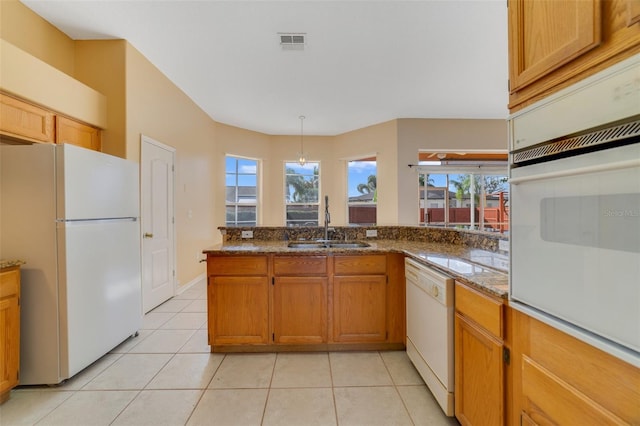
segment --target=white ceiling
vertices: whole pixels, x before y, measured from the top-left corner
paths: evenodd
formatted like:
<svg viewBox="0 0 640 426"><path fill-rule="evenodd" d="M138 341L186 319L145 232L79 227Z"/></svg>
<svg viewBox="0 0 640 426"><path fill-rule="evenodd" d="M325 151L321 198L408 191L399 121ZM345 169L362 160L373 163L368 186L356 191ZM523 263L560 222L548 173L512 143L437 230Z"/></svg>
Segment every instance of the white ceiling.
<svg viewBox="0 0 640 426"><path fill-rule="evenodd" d="M353 1L329 1L105 0L21 0L24 4L75 40L125 38L216 121L269 134L300 134L300 114L305 116L304 135L334 135L397 118L507 118L507 9L505 0ZM285 51L280 47L278 32L302 32L307 34L304 51Z"/></svg>

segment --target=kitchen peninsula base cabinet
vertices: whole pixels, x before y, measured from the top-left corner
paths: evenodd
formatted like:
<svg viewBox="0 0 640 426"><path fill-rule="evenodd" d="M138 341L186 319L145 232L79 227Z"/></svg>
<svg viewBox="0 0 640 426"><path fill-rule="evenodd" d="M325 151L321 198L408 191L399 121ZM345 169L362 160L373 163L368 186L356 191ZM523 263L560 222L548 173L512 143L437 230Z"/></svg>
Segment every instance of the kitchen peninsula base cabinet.
<svg viewBox="0 0 640 426"><path fill-rule="evenodd" d="M513 316L515 341L512 359L514 378L514 397L513 424L534 425L640 425L640 369L629 364L529 316L514 310Z"/></svg>
<svg viewBox="0 0 640 426"><path fill-rule="evenodd" d="M274 256L273 261L274 268L273 291L273 342L277 344L315 344L327 342L327 319L328 277L327 256Z"/></svg>
<svg viewBox="0 0 640 426"><path fill-rule="evenodd" d="M254 344L267 344L269 327L269 295L268 264L266 256L238 256L228 257L208 257L208 270L215 270L215 275L209 273L208 284L208 312L209 344L213 347L217 345Z"/></svg>
<svg viewBox="0 0 640 426"><path fill-rule="evenodd" d="M507 383L509 375L508 368L508 352L506 318L508 313L506 305L502 299L491 297L456 281L455 291L455 416L462 425L504 425L508 415Z"/></svg>
<svg viewBox="0 0 640 426"><path fill-rule="evenodd" d="M18 265L0 269L0 355L2 362L0 365L0 404L9 398L11 389L15 387L19 381L20 332L20 310L19 306L20 292L20 270Z"/></svg>
<svg viewBox="0 0 640 426"><path fill-rule="evenodd" d="M395 253L383 254L326 254L314 252L306 254L276 254L254 255L207 254L209 341L212 352L249 352L404 349L404 294L403 255Z"/></svg>

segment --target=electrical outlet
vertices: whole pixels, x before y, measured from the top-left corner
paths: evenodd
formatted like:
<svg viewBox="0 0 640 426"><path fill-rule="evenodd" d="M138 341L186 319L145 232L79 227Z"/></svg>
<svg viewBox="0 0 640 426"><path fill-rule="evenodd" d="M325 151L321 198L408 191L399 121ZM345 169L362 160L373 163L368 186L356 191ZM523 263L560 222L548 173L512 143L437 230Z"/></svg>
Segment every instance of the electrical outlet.
<svg viewBox="0 0 640 426"><path fill-rule="evenodd" d="M366 237L377 237L377 230L375 229L367 229L366 232Z"/></svg>
<svg viewBox="0 0 640 426"><path fill-rule="evenodd" d="M499 250L504 251L509 251L509 241L501 240L498 241L499 246Z"/></svg>
<svg viewBox="0 0 640 426"><path fill-rule="evenodd" d="M253 238L253 231L251 230L241 231L241 238Z"/></svg>

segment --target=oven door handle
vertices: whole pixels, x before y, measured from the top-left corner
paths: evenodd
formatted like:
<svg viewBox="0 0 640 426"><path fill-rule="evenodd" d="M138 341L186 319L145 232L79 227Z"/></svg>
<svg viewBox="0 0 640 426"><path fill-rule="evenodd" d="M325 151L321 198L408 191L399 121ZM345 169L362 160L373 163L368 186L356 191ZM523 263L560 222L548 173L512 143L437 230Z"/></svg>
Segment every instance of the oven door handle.
<svg viewBox="0 0 640 426"><path fill-rule="evenodd" d="M636 167L640 167L640 159L636 159L619 162L570 169L568 170L563 170L520 177L510 178L508 182L513 185L517 185L523 183L562 177L581 175L591 173L611 171Z"/></svg>

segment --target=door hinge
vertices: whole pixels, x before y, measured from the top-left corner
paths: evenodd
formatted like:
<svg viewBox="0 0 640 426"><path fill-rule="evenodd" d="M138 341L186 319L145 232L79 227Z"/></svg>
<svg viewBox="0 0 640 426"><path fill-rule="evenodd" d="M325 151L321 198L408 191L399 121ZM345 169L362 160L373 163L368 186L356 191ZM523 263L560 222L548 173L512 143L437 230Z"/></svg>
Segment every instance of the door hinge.
<svg viewBox="0 0 640 426"><path fill-rule="evenodd" d="M272 333L272 341L275 342L275 333Z"/></svg>
<svg viewBox="0 0 640 426"><path fill-rule="evenodd" d="M506 365L510 365L510 351L508 348L504 347L503 348L503 361Z"/></svg>
<svg viewBox="0 0 640 426"><path fill-rule="evenodd" d="M275 277L272 277L272 285L275 285Z"/></svg>
<svg viewBox="0 0 640 426"><path fill-rule="evenodd" d="M387 274L386 278L386 282L388 285L389 281L389 277Z"/></svg>
<svg viewBox="0 0 640 426"><path fill-rule="evenodd" d="M385 340L388 340L389 336L389 334L387 330L385 333Z"/></svg>

